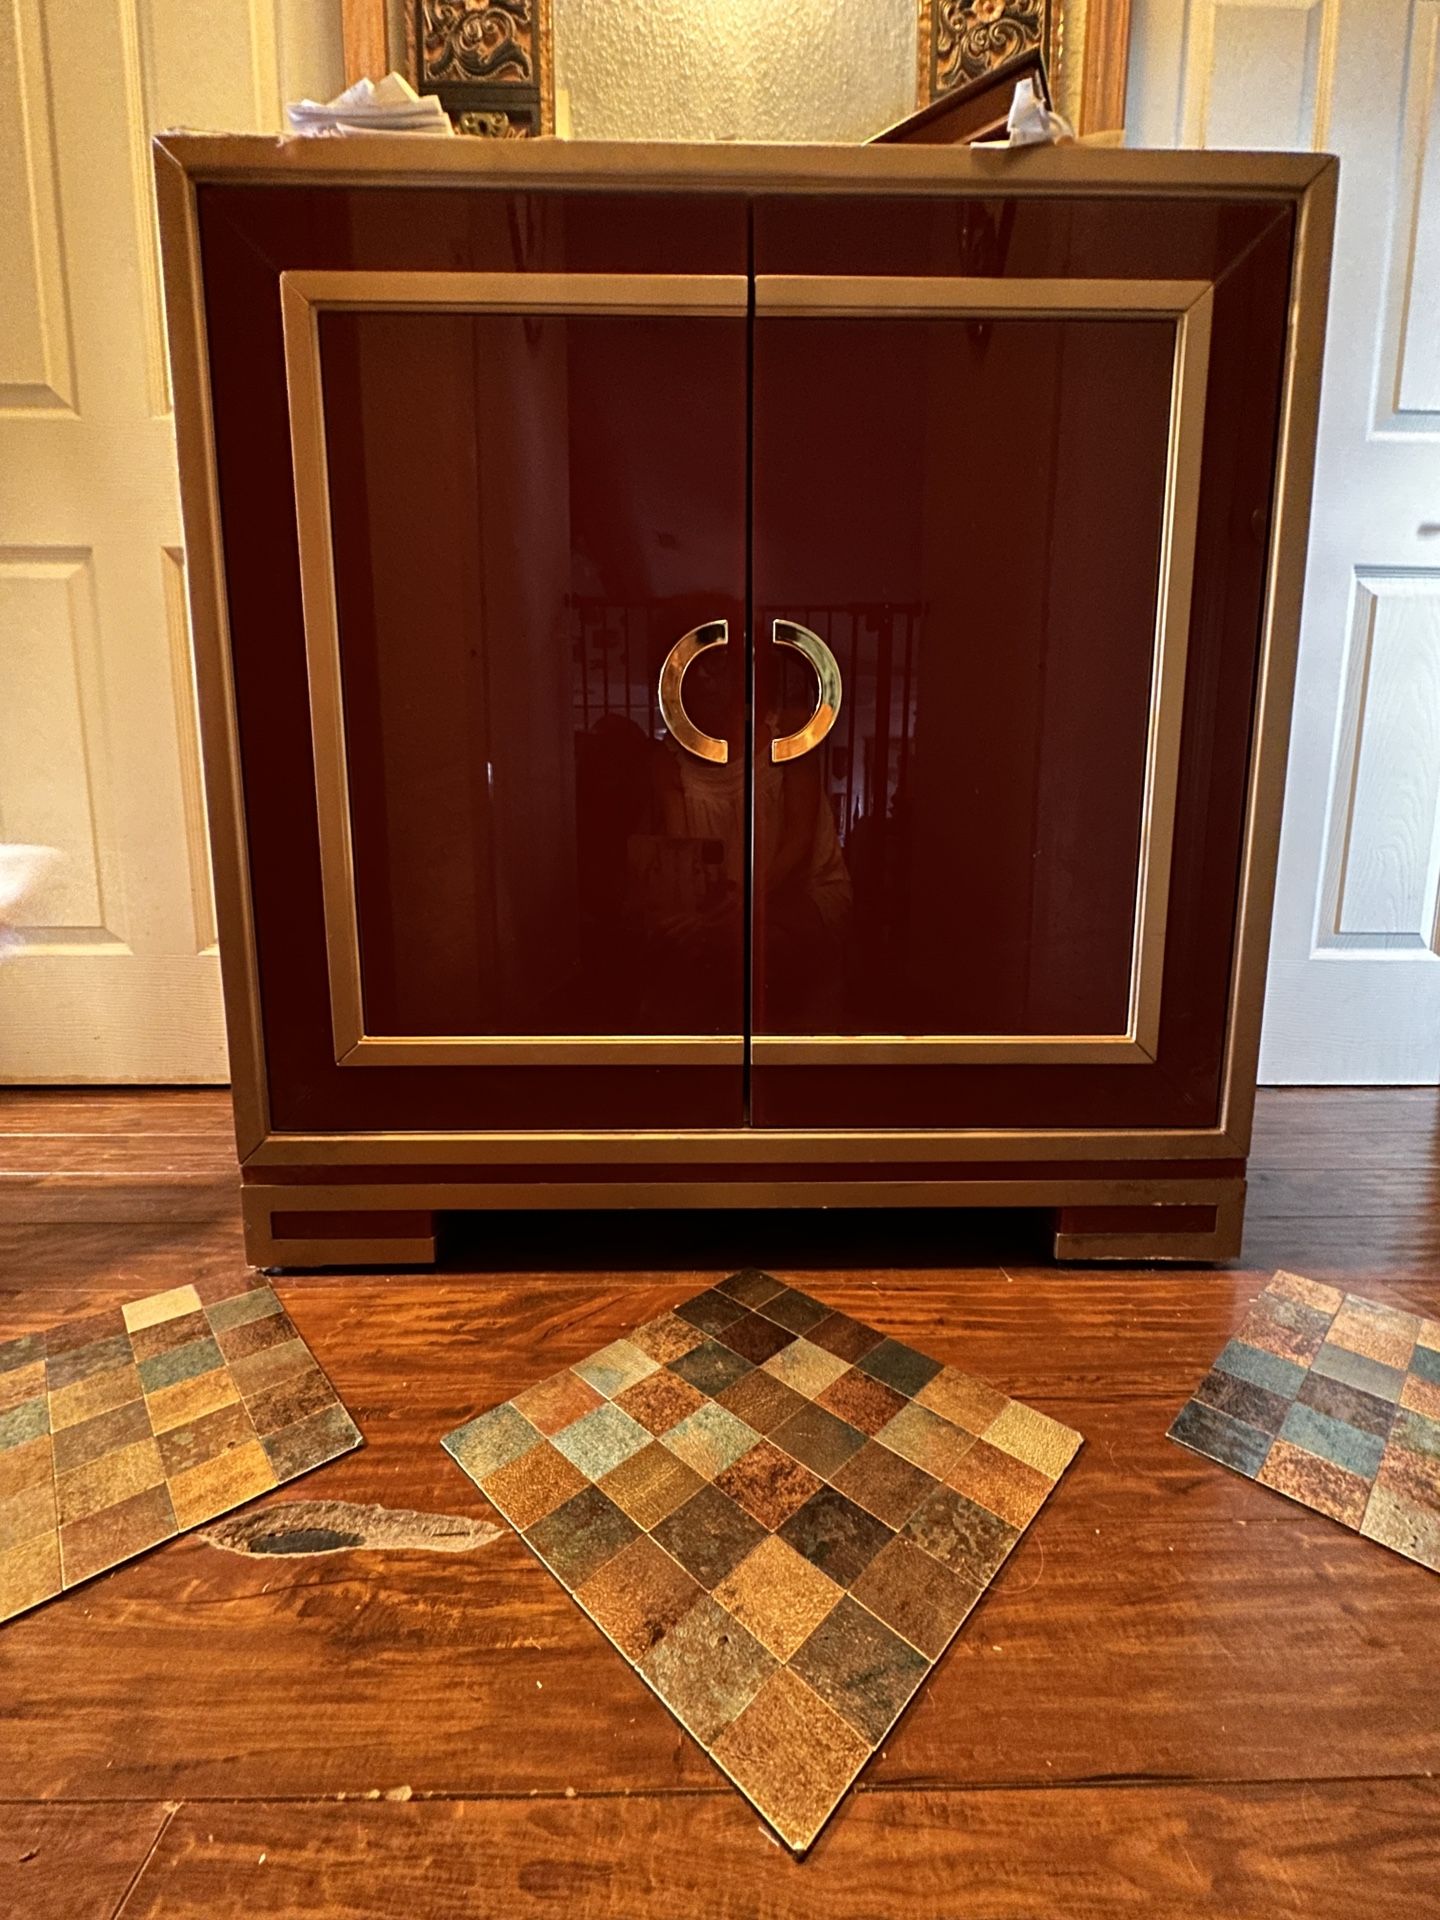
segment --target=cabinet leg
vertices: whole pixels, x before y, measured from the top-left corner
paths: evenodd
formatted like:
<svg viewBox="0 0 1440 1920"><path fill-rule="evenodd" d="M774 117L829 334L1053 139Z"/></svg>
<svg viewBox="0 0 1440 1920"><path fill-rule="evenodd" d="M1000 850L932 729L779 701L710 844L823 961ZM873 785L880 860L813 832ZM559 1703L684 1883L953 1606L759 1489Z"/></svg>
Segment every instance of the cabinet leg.
<svg viewBox="0 0 1440 1920"><path fill-rule="evenodd" d="M1203 1201L1172 1201L1114 1207L1069 1206L1055 1210L1054 1254L1058 1260L1124 1262L1164 1261L1202 1264L1236 1259L1241 1250L1245 1194L1245 1181L1238 1180L1217 1195L1213 1192Z"/></svg>
<svg viewBox="0 0 1440 1920"><path fill-rule="evenodd" d="M325 1211L306 1206L307 1194L299 1189L241 1188L246 1259L250 1265L261 1269L425 1265L435 1262L435 1214L428 1211Z"/></svg>

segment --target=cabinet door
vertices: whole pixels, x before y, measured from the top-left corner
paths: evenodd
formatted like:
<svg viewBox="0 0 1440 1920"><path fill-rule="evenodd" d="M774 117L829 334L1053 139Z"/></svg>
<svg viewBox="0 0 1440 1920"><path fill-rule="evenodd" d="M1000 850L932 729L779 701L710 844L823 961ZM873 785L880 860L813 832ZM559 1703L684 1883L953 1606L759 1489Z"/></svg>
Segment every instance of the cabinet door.
<svg viewBox="0 0 1440 1920"><path fill-rule="evenodd" d="M264 799L267 708L256 659L278 643L236 607L252 858L261 886L263 991L273 1108L282 1125L484 1126L733 1123L742 1118L747 279L741 274L567 271L575 230L520 271L448 271L433 265L434 195L406 266L400 230L357 203L353 232L386 231L391 248L362 240L340 266L282 262L279 281L314 785L313 801L292 814L296 851ZM309 938L315 881L304 846L308 810L316 826L325 1005L285 974L284 902L298 907L298 946ZM450 240L462 257L479 224L460 222ZM222 474L241 471L233 439L221 441ZM233 405L224 346L218 371Z"/></svg>
<svg viewBox="0 0 1440 1920"><path fill-rule="evenodd" d="M754 362L755 875L753 1113L759 1124L1022 1127L1214 1124L1220 1076L1255 653L1259 634L1289 253L1288 224L1268 218L1236 273L1217 273L1214 209L1203 244L1155 246L1124 271L1076 226L1073 208L1057 212L1071 244L1047 243L1043 207L948 209L957 229L991 234L991 258L961 245L948 272L937 216L911 262L892 235L884 272L862 209L839 211L853 273L814 272L827 221L803 241L792 212L759 221ZM1116 228L1133 214L1114 204L1097 215Z"/></svg>

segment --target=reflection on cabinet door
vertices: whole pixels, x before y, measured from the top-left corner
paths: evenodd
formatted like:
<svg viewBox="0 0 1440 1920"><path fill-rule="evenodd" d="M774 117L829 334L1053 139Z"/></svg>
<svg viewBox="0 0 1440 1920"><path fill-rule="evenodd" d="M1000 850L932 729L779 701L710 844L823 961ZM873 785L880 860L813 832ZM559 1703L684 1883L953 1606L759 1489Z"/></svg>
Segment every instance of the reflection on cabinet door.
<svg viewBox="0 0 1440 1920"><path fill-rule="evenodd" d="M765 1123L804 1068L949 1072L954 1124L992 1122L962 1083L978 1067L1052 1078L1082 1068L1152 1070L1158 1057L1213 300L1209 281L761 278L757 282L754 438L754 592L757 626L753 1043L756 1117ZM813 640L798 656L790 622Z"/></svg>
<svg viewBox="0 0 1440 1920"><path fill-rule="evenodd" d="M745 281L716 276L286 273L284 295L336 1061L353 1067L630 1064L731 1066L738 1121L743 1040L743 645L727 646L731 627L743 635Z"/></svg>

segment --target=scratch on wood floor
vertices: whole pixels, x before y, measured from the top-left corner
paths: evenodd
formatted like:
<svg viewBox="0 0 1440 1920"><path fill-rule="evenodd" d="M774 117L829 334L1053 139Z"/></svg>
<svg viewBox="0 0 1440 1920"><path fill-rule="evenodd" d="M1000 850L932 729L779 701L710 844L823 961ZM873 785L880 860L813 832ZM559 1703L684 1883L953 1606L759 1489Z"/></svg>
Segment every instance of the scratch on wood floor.
<svg viewBox="0 0 1440 1920"><path fill-rule="evenodd" d="M341 1501L290 1501L221 1520L199 1531L196 1537L207 1544L237 1553L268 1556L312 1556L355 1550L362 1551L419 1549L445 1553L469 1552L499 1537L503 1529L493 1524L456 1515L428 1513Z"/></svg>

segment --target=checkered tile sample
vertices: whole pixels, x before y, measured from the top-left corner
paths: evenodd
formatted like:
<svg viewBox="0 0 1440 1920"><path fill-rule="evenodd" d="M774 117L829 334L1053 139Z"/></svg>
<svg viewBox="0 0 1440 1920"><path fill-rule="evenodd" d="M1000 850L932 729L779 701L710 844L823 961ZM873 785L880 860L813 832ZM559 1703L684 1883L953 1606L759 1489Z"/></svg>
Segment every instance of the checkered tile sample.
<svg viewBox="0 0 1440 1920"><path fill-rule="evenodd" d="M1276 1274L1170 1429L1171 1438L1428 1567L1440 1572L1440 1323L1281 1271Z"/></svg>
<svg viewBox="0 0 1440 1920"><path fill-rule="evenodd" d="M270 1287L233 1281L209 1281L169 1291L0 1345L0 1620L4 1620L357 1446L361 1436Z"/></svg>
<svg viewBox="0 0 1440 1920"><path fill-rule="evenodd" d="M448 1435L443 1445L715 1761L793 1849L803 1852L926 1676L1070 1461L1081 1437L1056 1421L772 1278L750 1270L733 1276Z"/></svg>

